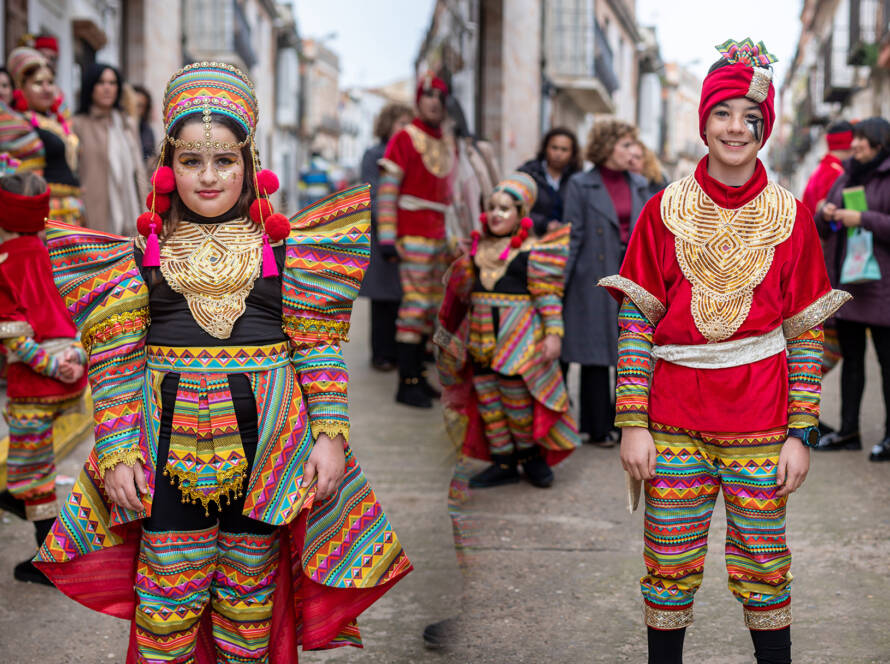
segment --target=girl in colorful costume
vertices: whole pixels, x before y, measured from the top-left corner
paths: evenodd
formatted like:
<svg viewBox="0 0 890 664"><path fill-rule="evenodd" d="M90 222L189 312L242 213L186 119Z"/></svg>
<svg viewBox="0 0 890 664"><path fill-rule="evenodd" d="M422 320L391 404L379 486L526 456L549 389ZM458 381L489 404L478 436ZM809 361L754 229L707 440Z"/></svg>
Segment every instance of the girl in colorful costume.
<svg viewBox="0 0 890 664"><path fill-rule="evenodd" d="M340 347L368 259L369 194L366 185L346 190L314 204L289 220L273 210L267 196L279 187L274 173L259 169L254 144L258 108L252 85L243 73L229 65L205 62L187 65L171 77L164 100L166 137L147 212L137 220L141 236L134 240L52 223L48 235L58 288L82 332L95 403L96 445L60 515L39 552L36 563L62 591L90 608L133 621L127 662L295 662L297 645L312 649L361 644L354 618L410 570L410 564L347 444L349 425L346 403L347 374Z"/></svg>
<svg viewBox="0 0 890 664"><path fill-rule="evenodd" d="M0 507L34 523L38 547L42 543L59 511L55 490L56 471L54 462L53 423L58 416L77 407L88 381L84 372L85 355L77 339L77 330L54 285L48 252L39 234L43 231L49 208L50 197L45 181L35 174L25 173L0 177L0 340L7 365L7 401L5 415L9 428L9 450L7 464L7 489L0 494ZM45 576L35 568L30 557L14 568L16 579L49 584Z"/></svg>
<svg viewBox="0 0 890 664"><path fill-rule="evenodd" d="M489 467L470 478L470 487L488 487L520 481L516 465L521 464L529 481L537 487L551 487L554 478L550 466L567 456L579 443L576 424L568 409L567 393L558 364L563 330L561 302L570 228L563 227L537 239L528 214L536 199L537 186L529 174L518 172L496 185L490 201L490 211L483 215L483 233L474 230L471 250L452 264L446 282L446 295L439 314L440 328L435 335L446 419L450 432L467 456L493 461Z"/></svg>
<svg viewBox="0 0 890 664"><path fill-rule="evenodd" d="M50 64L39 51L28 47L18 47L10 53L7 63L16 85L12 109L0 108L0 152L6 152L23 163L19 169L40 173L49 185L51 218L77 224L83 223L83 206L79 179L76 174L79 139L73 131L61 106L62 100L55 85L55 74Z"/></svg>
<svg viewBox="0 0 890 664"><path fill-rule="evenodd" d="M709 150L693 174L674 183L648 201L634 229L620 273L600 280L620 302L616 425L622 428L621 459L630 480L632 508L645 482L644 559L648 573L641 580L649 638L649 663L681 663L685 628L693 622L692 599L702 580L710 517L722 485L727 517L726 559L730 591L741 602L759 663L790 663L790 556L785 537L786 497L802 484L809 466L808 446L817 442L823 334L821 325L849 296L830 287L810 211L786 190L769 181L757 153L768 138L775 118L771 63L775 62L762 43L728 41L717 47L723 56L705 78L699 109L701 135Z"/></svg>

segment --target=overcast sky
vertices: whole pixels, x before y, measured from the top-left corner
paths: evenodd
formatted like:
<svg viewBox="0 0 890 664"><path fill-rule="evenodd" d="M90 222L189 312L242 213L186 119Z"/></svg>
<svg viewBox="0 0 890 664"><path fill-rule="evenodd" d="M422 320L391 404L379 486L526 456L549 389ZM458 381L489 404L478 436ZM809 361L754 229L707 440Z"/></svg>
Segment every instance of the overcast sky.
<svg viewBox="0 0 890 664"><path fill-rule="evenodd" d="M323 37L333 32L337 36L324 42L340 56L341 74L340 87L369 87L413 76L413 65L421 42L429 25L435 0L295 0L299 30L302 37Z"/></svg>
<svg viewBox="0 0 890 664"><path fill-rule="evenodd" d="M781 0L733 5L705 0L637 0L637 20L640 25L655 26L663 59L683 63L703 78L708 68L719 56L714 46L730 38L738 41L749 36L756 42L762 40L779 61L774 67L776 79L781 82L793 57L800 34L800 16L803 0Z"/></svg>
<svg viewBox="0 0 890 664"><path fill-rule="evenodd" d="M303 37L323 37L335 31L336 36L326 41L341 57L341 83L342 87L379 85L413 75L413 62L430 20L435 0L295 0L300 32ZM642 25L655 25L663 58L685 64L703 78L708 66L719 57L713 46L730 38L740 40L749 36L756 41L762 40L779 61L775 68L778 81L782 81L800 34L800 13L803 0L772 0L767 2L729 5L708 0L637 0L637 20Z"/></svg>

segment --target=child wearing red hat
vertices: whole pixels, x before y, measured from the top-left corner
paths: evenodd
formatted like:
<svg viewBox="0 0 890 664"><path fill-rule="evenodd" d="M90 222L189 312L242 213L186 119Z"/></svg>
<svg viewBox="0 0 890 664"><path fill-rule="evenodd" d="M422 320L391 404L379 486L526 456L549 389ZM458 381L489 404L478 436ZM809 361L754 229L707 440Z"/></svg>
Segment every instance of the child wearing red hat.
<svg viewBox="0 0 890 664"><path fill-rule="evenodd" d="M710 518L719 490L723 490L727 516L726 561L731 593L740 601L759 664L790 662L790 555L784 534L787 496L801 485L809 468L809 447L817 441L822 349L822 323L849 298L830 287L810 211L787 191L769 180L757 154L771 133L774 117L771 57L763 43L728 41L717 47L722 56L704 80L699 110L700 132L709 150L692 175L677 181L648 201L637 223L619 274L599 281L620 301L616 425L622 429L621 461L629 476L632 508L645 484L644 559L648 573L641 579L651 663L681 663L685 628L693 621L693 597L702 580Z"/></svg>
<svg viewBox="0 0 890 664"><path fill-rule="evenodd" d="M7 466L7 489L0 494L0 506L34 523L38 546L43 541L59 511L56 498L53 438L53 420L64 412L77 406L86 385L84 370L85 355L77 339L77 331L53 282L48 252L39 236L49 212L49 192L45 181L33 173L0 177L0 340L7 364L7 403L5 415L11 433ZM32 563L30 557L15 567L15 579L50 584L46 578Z"/></svg>

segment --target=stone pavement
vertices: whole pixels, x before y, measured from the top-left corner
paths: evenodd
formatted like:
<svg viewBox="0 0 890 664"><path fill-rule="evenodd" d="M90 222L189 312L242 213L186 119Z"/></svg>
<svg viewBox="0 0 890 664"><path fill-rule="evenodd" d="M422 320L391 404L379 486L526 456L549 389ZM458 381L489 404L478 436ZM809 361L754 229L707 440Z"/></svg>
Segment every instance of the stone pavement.
<svg viewBox="0 0 890 664"><path fill-rule="evenodd" d="M556 469L557 483L548 491L523 484L475 492L456 516L461 573L445 499L454 461L439 411L418 411L393 404L395 375L372 372L367 363L367 301L359 300L353 320L353 341L345 347L351 378L352 445L415 566L415 571L360 617L366 648L300 654L302 663L437 664L645 662L645 634L636 579L642 574L641 513L627 514L618 451L583 447ZM814 454L810 477L789 505L789 526L795 578L793 634L795 661L808 664L866 664L890 662L890 633L886 627L890 593L890 464L869 464L866 451ZM13 582L10 568L29 552L33 538L29 526L2 514L0 530L0 662L14 664L124 662L127 624L89 611L48 588ZM687 632L687 663L741 664L754 661L740 607L727 591L722 559L725 524L720 503L715 511L705 580L696 602L697 622ZM425 651L420 636L424 624L460 614L461 635L455 649L447 653ZM874 354L869 359L868 391L863 410L863 434L868 446L882 435L883 418ZM837 423L839 372L828 375L825 388L826 421ZM87 442L61 464L61 472L73 476L90 447Z"/></svg>

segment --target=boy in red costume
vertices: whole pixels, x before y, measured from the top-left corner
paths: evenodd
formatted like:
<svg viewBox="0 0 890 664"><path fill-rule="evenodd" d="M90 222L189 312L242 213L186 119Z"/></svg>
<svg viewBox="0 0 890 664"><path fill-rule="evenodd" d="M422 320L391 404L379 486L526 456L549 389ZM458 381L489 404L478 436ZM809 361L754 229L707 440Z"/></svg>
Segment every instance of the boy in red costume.
<svg viewBox="0 0 890 664"><path fill-rule="evenodd" d="M637 223L619 274L600 280L620 302L616 425L622 428L621 458L633 489L645 482L644 559L648 573L641 580L648 634L650 663L681 663L685 628L693 621L693 597L702 580L710 517L721 486L727 513L726 560L730 590L742 604L759 664L790 662L790 556L785 537L786 497L803 483L809 466L809 450L817 439L823 322L848 298L830 287L810 212L786 190L769 181L757 154L769 136L774 120L771 62L775 62L762 43L740 42L730 40L717 47L723 56L705 78L699 109L700 133L709 150L692 175L677 181L648 201Z"/></svg>
<svg viewBox="0 0 890 664"><path fill-rule="evenodd" d="M53 437L53 420L64 411L77 406L86 384L84 369L85 354L76 339L77 331L54 285L48 253L39 235L49 212L49 194L45 181L33 173L0 177L0 340L7 364L7 405L5 414L10 430L7 478L8 488L0 494L0 507L34 523L38 547L46 536L58 512L56 497ZM43 574L32 565L30 557L15 567L15 579L50 584Z"/></svg>
<svg viewBox="0 0 890 664"><path fill-rule="evenodd" d="M445 211L451 199L456 156L454 140L442 131L448 87L442 79L428 75L420 80L416 93L417 117L406 127L392 137L380 162L381 174L378 192L378 235L382 254L386 260L399 260L399 272L403 295L398 315L396 335L400 383L395 401L414 407L431 408L431 399L440 395L427 382L423 374L423 362L426 340L431 336L443 292L442 279L451 258L446 239Z"/></svg>

